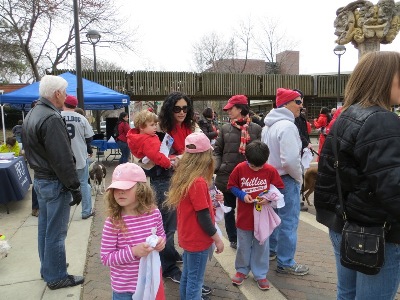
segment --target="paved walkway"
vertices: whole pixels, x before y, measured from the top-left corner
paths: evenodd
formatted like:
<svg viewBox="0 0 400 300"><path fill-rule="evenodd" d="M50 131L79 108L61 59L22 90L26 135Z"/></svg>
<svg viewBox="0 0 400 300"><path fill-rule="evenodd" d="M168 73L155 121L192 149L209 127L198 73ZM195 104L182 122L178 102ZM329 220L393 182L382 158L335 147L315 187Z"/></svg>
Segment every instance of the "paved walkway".
<svg viewBox="0 0 400 300"><path fill-rule="evenodd" d="M74 300L111 299L111 293L109 269L101 264L99 257L101 235L105 214L105 206L102 196L98 195L94 200L96 216L87 220L81 220L81 206L72 208L71 213L70 225L67 240L67 260L70 264L68 271L72 274L85 274L85 285L53 291L48 289L39 274L39 261L37 253L37 218L31 216L31 200L30 191L24 200L9 204L10 214L6 214L5 208L0 205L0 234L5 234L13 248L7 258L0 259L0 298L17 300L34 299L56 300L65 299ZM314 208L311 206L308 213L301 212L298 234L298 243L296 259L300 263L309 265L310 269L309 275L299 277L275 273L276 262L271 263L268 278L273 286L270 291L260 291L251 277L239 288L235 287L231 284L230 278L234 273L234 263L235 253L227 241L225 251L221 254L214 256L207 266L205 284L213 288L212 300L233 299L270 299L274 300L287 299L336 299L336 272L333 254L326 228L315 221ZM178 299L178 285L167 279L165 283L167 299L172 300ZM113 162L104 162L107 168L107 175L106 182L109 186L112 173L117 163ZM396 299L400 299L399 293Z"/></svg>

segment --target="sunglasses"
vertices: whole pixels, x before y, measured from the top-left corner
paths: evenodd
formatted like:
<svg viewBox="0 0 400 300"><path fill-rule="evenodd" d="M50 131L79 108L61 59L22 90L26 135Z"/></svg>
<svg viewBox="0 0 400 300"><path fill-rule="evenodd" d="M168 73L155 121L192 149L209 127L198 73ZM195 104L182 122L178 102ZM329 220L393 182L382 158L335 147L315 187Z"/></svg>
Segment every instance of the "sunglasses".
<svg viewBox="0 0 400 300"><path fill-rule="evenodd" d="M186 112L187 114L188 108L187 106L181 106L183 107L178 106L174 106L173 108L173 112L176 113L180 113L182 110L185 114Z"/></svg>
<svg viewBox="0 0 400 300"><path fill-rule="evenodd" d="M303 104L302 100L294 100L294 102L298 105L299 105Z"/></svg>

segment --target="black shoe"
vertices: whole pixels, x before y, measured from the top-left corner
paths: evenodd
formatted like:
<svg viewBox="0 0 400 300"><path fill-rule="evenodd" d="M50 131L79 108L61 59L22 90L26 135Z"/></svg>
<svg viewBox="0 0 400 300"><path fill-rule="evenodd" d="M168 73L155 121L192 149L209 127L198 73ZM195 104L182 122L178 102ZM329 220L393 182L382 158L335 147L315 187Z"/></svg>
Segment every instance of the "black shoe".
<svg viewBox="0 0 400 300"><path fill-rule="evenodd" d="M176 273L171 275L164 276L169 279L170 279L174 282L179 284L181 279L181 272Z"/></svg>
<svg viewBox="0 0 400 300"><path fill-rule="evenodd" d="M211 298L209 296L203 295L202 294L201 300L211 300Z"/></svg>
<svg viewBox="0 0 400 300"><path fill-rule="evenodd" d="M230 242L230 247L234 249L237 249L237 242Z"/></svg>
<svg viewBox="0 0 400 300"><path fill-rule="evenodd" d="M213 290L209 287L204 285L202 287L202 293L203 297L205 295L209 295L212 291Z"/></svg>
<svg viewBox="0 0 400 300"><path fill-rule="evenodd" d="M47 286L52 290L54 290L62 288L70 287L82 284L84 282L84 278L85 277L81 276L68 275L66 278L54 283L47 283Z"/></svg>

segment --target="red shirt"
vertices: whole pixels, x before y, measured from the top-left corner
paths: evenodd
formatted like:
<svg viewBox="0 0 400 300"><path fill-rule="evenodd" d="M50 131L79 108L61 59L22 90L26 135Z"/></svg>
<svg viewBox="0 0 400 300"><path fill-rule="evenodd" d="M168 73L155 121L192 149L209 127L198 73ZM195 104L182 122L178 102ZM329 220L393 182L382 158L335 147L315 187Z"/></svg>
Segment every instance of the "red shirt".
<svg viewBox="0 0 400 300"><path fill-rule="evenodd" d="M186 196L182 199L177 208L178 241L181 248L187 251L195 252L207 250L212 245L213 240L201 227L197 220L196 212L208 208L210 213L213 224L215 221L212 203L209 192L208 184L204 178L201 177L196 179L190 187Z"/></svg>
<svg viewBox="0 0 400 300"><path fill-rule="evenodd" d="M191 129L186 127L186 126L183 122L180 127L177 123L174 129L170 132L168 132L174 139L174 141L172 145L172 147L175 151L177 155L183 154L183 153L185 149L185 139L188 135L192 133Z"/></svg>
<svg viewBox="0 0 400 300"><path fill-rule="evenodd" d="M284 184L280 176L275 168L269 164L265 164L259 171L255 171L250 168L247 161L243 161L237 165L232 172L229 178L227 188L236 187L248 194L254 199L262 192L269 189L271 184L280 189L284 188ZM238 199L237 210L237 214L236 227L245 230L254 230L254 217L253 213L254 203L246 203Z"/></svg>

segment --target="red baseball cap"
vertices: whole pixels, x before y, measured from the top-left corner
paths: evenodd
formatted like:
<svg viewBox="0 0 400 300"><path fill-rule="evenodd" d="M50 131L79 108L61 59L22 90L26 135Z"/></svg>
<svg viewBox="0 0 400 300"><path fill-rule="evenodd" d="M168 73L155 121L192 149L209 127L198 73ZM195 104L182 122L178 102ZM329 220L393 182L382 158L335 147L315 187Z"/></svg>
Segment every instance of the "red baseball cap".
<svg viewBox="0 0 400 300"><path fill-rule="evenodd" d="M231 108L236 104L241 104L248 105L248 100L246 96L244 95L233 95L228 101L228 102L223 109L223 110L227 110Z"/></svg>
<svg viewBox="0 0 400 300"><path fill-rule="evenodd" d="M75 96L71 95L67 95L66 100L65 98L65 103L75 107L77 107L78 103L78 99Z"/></svg>

